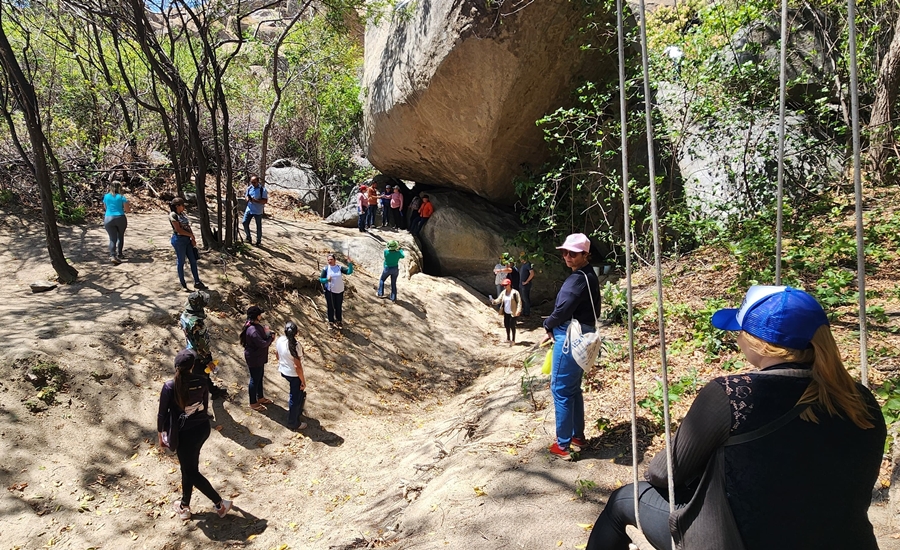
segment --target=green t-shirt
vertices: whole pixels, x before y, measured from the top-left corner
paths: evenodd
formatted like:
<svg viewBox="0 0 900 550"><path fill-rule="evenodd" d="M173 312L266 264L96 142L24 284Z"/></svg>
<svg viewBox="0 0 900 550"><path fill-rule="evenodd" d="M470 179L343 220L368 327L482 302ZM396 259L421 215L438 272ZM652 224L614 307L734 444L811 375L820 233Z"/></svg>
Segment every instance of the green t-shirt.
<svg viewBox="0 0 900 550"><path fill-rule="evenodd" d="M405 255L402 249L397 251L385 250L384 253L384 267L397 267L400 259L405 258Z"/></svg>

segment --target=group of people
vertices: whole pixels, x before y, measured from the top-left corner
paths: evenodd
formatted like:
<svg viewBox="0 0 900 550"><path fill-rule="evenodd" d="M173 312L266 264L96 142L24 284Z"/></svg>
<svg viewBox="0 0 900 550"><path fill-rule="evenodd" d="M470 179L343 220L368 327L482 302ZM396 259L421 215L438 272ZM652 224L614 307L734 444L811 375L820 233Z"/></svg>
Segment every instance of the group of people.
<svg viewBox="0 0 900 550"><path fill-rule="evenodd" d="M615 490L595 523L587 546L588 550L626 550L630 542L624 527L636 524L635 494L643 532L656 549L685 548L744 548L748 550L792 548L876 549L877 544L866 514L881 462L886 430L877 402L867 388L855 383L843 365L824 310L814 298L802 290L783 286L754 286L749 289L740 308L719 310L710 321L718 329L738 332L737 343L749 363L759 370L742 374L718 377L702 388L680 426L672 442L674 496L668 493L669 474L663 453L652 460L645 482ZM199 451L210 434L209 397L222 398L227 392L213 384L210 374L219 364L212 356L204 309L209 300L196 270L196 242L184 211L184 200L175 198L171 205L172 244L176 251L179 279L184 289L184 259L190 262L196 291L190 294L180 321L188 346L175 357L175 377L162 385L157 422L160 445L176 451L181 466L182 497L172 505L179 518L188 520L194 486L210 499L218 516L225 517L233 503L222 498L199 471ZM592 241L584 234L571 234L558 249L571 272L559 290L551 313L543 322L547 342L552 342L551 392L555 411L555 439L549 448L550 455L570 461L587 446L582 379L585 371L573 357L569 327L577 319L583 333L595 332L601 305L598 277L590 266ZM306 384L296 322L287 322L280 337L261 321L265 310L251 305L240 337L249 374L249 405L260 412L273 402L263 392L264 369L273 342L280 372L289 386L286 426L294 430L308 427L301 419L306 398ZM510 254L504 254L494 269L498 295L492 302L500 307L510 346L515 342L515 317L530 314L530 289L535 271L524 255L518 268ZM321 274L330 323L341 329L344 277L353 273L353 261L342 267L331 254ZM104 198L111 261L121 259L127 199L113 187ZM405 256L397 241L390 241L384 251L384 266L376 295L384 298L385 282L391 280L390 299L396 301L399 261ZM402 203L390 203L391 216L382 218L382 225L402 223ZM420 210L429 203L427 195L419 198L419 231L433 210ZM369 211L368 192L360 229L366 230ZM375 197L391 201L398 190ZM669 513L669 499L675 498L675 513ZM261 192L254 191L254 201L266 200Z"/></svg>
<svg viewBox="0 0 900 550"><path fill-rule="evenodd" d="M434 212L429 196L423 192L413 198L409 205L406 215L404 215L404 196L401 191L401 185L386 185L383 193L378 190L376 180L372 180L366 184L360 184L356 197L358 217L358 228L361 233L376 228L390 228L394 230L406 228L414 235L418 235L422 228ZM382 209L380 227L377 222L379 202Z"/></svg>
<svg viewBox="0 0 900 550"><path fill-rule="evenodd" d="M625 527L637 525L638 514L642 533L657 550L680 548L771 550L798 548L875 550L878 546L867 513L881 464L886 434L884 418L871 391L854 381L843 365L825 310L809 293L787 286L754 286L749 289L740 308L725 308L712 315L711 324L718 329L738 332L737 345L756 371L716 378L702 388L677 431L672 444L672 494L668 493L669 473L664 452L652 459L645 481L614 490L593 527L586 550L627 550L631 542ZM577 319L584 333L595 332L600 307L599 280L590 265L591 241L584 234L571 234L558 248L571 271L557 295L553 312L545 319L546 341L553 342L550 388L554 404L557 437L548 450L554 456L569 461L587 445L581 384L584 371L574 358L568 328ZM674 512L670 512L670 500L674 498Z"/></svg>

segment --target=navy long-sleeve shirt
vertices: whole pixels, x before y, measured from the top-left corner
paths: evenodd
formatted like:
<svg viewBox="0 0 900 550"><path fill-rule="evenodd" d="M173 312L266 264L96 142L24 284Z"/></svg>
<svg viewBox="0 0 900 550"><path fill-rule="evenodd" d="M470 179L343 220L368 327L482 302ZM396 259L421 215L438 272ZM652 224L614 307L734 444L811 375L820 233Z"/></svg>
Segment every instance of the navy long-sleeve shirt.
<svg viewBox="0 0 900 550"><path fill-rule="evenodd" d="M557 295L554 309L550 316L544 321L543 326L548 332L554 328L574 318L578 320L582 325L594 326L596 323L594 311L599 318L601 306L599 288L599 282L592 268L588 265L575 271L566 279ZM592 308L588 290L588 282L590 286L590 292L594 302L594 308Z"/></svg>
<svg viewBox="0 0 900 550"><path fill-rule="evenodd" d="M245 336L244 357L249 368L256 368L264 366L267 362L268 358L268 350L274 339L274 334L267 335L265 329L257 323L251 323L247 328Z"/></svg>

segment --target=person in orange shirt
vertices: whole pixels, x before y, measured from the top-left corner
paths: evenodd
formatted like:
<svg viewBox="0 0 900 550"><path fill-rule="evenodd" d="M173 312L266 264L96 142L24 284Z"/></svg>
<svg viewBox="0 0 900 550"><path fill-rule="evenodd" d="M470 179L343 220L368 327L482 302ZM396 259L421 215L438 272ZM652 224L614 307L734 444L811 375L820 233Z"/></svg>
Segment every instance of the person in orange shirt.
<svg viewBox="0 0 900 550"><path fill-rule="evenodd" d="M375 219L378 207L378 200L380 195L377 189L375 181L373 179L368 189L368 205L366 215L366 227L367 229L375 227Z"/></svg>
<svg viewBox="0 0 900 550"><path fill-rule="evenodd" d="M414 225L409 231L415 236L418 235L433 213L434 212L434 208L427 194L422 196L422 203L418 211L419 217L415 220Z"/></svg>

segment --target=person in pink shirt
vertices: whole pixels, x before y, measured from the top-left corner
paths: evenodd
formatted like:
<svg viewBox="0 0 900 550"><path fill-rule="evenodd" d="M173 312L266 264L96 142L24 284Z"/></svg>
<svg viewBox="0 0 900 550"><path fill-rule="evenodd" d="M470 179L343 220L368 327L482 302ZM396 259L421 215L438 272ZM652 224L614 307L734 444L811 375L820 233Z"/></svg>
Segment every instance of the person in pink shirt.
<svg viewBox="0 0 900 550"><path fill-rule="evenodd" d="M367 186L363 184L359 186L359 192L356 197L358 210L358 228L360 232L366 232L366 220L369 201L368 200Z"/></svg>
<svg viewBox="0 0 900 550"><path fill-rule="evenodd" d="M404 198L400 191L400 185L394 187L393 192L390 197L390 207L392 216L392 227L397 230L401 227L403 219L403 212Z"/></svg>

